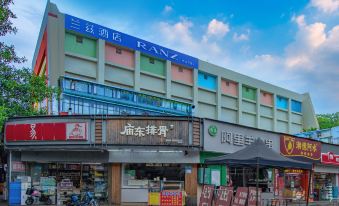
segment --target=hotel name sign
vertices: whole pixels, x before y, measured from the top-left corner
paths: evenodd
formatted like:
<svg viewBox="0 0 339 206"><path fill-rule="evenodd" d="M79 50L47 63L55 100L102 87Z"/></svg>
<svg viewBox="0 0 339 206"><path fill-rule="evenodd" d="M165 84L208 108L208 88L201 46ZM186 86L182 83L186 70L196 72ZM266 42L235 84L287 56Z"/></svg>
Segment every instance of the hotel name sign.
<svg viewBox="0 0 339 206"><path fill-rule="evenodd" d="M198 59L188 55L166 48L152 43L120 32L97 24L66 14L65 13L65 27L67 30L76 32L92 37L105 40L106 41L121 46L133 49L155 57L168 60L175 63L191 68L198 69Z"/></svg>

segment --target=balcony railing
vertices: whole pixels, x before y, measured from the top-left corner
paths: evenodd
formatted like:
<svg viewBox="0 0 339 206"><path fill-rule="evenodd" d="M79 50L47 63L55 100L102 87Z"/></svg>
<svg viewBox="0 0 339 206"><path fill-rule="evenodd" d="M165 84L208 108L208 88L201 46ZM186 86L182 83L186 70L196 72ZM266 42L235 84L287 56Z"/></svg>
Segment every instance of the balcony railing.
<svg viewBox="0 0 339 206"><path fill-rule="evenodd" d="M171 115L177 115L192 116L192 104L181 102L156 96L121 88L103 85L91 82L65 77L60 78L60 84L62 91L64 97L62 101L62 110L68 109L67 106L83 105L83 108L86 107L90 110L95 108L96 114L98 109L99 108L103 107L107 108L107 115L110 107L112 112L119 108L119 111L127 107L134 112L132 114L155 113ZM79 98L84 98L92 101L91 102L79 100ZM89 113L93 115L93 111ZM78 97L77 101L75 97Z"/></svg>

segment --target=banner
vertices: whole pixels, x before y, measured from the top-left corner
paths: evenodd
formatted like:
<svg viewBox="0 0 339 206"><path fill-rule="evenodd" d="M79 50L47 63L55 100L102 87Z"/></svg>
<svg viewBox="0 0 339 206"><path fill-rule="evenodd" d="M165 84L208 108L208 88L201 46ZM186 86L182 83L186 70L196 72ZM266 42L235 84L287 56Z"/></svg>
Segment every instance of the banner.
<svg viewBox="0 0 339 206"><path fill-rule="evenodd" d="M57 141L78 140L88 140L87 127L87 123L81 122L75 122L67 123L63 122L57 123L41 123L19 124L7 124L5 127L5 139L7 142L32 141Z"/></svg>
<svg viewBox="0 0 339 206"><path fill-rule="evenodd" d="M322 143L298 137L288 136L281 136L280 141L280 150L282 155L300 160L312 162L320 162L321 154L321 144Z"/></svg>
<svg viewBox="0 0 339 206"><path fill-rule="evenodd" d="M230 187L220 186L217 192L217 196L215 200L215 206L230 206L233 196L233 187Z"/></svg>
<svg viewBox="0 0 339 206"><path fill-rule="evenodd" d="M331 152L327 152L329 153L322 153L321 156L321 163L326 164L335 165L339 166L339 155L337 155Z"/></svg>
<svg viewBox="0 0 339 206"><path fill-rule="evenodd" d="M212 206L212 202L214 190L214 185L204 185L200 198L199 206Z"/></svg>
<svg viewBox="0 0 339 206"><path fill-rule="evenodd" d="M238 187L237 190L236 194L234 198L232 206L244 206L246 205L246 201L248 197L248 188L246 187Z"/></svg>

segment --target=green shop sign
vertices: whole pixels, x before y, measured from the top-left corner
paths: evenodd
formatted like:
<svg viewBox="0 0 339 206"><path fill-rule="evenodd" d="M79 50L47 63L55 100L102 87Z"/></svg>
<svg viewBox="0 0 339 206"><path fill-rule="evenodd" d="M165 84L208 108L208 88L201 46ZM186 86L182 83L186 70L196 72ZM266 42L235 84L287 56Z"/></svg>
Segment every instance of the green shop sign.
<svg viewBox="0 0 339 206"><path fill-rule="evenodd" d="M214 125L210 125L208 129L208 132L210 136L215 137L217 133L217 129L218 130L216 126Z"/></svg>

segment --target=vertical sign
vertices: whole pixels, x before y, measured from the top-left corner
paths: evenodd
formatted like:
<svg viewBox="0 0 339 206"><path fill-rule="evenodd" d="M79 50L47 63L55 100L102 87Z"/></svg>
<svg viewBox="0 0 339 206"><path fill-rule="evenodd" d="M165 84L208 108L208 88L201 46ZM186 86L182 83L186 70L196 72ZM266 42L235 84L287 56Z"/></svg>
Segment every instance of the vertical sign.
<svg viewBox="0 0 339 206"><path fill-rule="evenodd" d="M214 185L204 185L200 198L199 206L212 206L212 202L214 190Z"/></svg>
<svg viewBox="0 0 339 206"><path fill-rule="evenodd" d="M234 198L232 206L245 206L246 204L247 199L248 195L248 188L246 187L238 187L237 190L236 194Z"/></svg>
<svg viewBox="0 0 339 206"><path fill-rule="evenodd" d="M217 196L215 202L215 206L230 206L233 196L233 187L230 187L220 186L218 192L217 191Z"/></svg>
<svg viewBox="0 0 339 206"><path fill-rule="evenodd" d="M248 204L246 205L251 206L256 206L256 187L249 187L249 188ZM258 205L260 206L261 204L261 192L262 192L261 188L258 188Z"/></svg>

